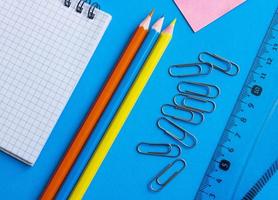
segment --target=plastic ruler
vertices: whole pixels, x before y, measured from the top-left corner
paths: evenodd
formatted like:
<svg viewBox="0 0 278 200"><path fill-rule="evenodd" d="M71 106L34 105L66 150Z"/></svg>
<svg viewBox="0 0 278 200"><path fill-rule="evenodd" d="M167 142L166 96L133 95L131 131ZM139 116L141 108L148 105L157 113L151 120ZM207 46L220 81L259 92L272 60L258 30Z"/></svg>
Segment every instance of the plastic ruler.
<svg viewBox="0 0 278 200"><path fill-rule="evenodd" d="M232 112L214 153L194 200L229 200L233 199L234 194L250 155L264 129L264 125L267 121L272 111L277 104L278 94L278 9L277 9L265 36L242 89Z"/></svg>

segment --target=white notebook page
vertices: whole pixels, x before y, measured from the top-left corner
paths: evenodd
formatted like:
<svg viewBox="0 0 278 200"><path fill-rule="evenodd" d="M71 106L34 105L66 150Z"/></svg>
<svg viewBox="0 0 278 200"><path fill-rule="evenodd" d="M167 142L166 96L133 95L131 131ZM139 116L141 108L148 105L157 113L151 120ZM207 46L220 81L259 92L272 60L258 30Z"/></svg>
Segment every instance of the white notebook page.
<svg viewBox="0 0 278 200"><path fill-rule="evenodd" d="M5 1L1 4L0 15L0 149L28 164L33 165L38 157L51 132L63 110L83 72L105 31L111 19L111 16L99 10L96 10L96 17L92 20L87 17L89 6L85 4L82 14L75 12L75 7L79 0L72 1L71 8L64 6L64 0L12 0L10 1Z"/></svg>

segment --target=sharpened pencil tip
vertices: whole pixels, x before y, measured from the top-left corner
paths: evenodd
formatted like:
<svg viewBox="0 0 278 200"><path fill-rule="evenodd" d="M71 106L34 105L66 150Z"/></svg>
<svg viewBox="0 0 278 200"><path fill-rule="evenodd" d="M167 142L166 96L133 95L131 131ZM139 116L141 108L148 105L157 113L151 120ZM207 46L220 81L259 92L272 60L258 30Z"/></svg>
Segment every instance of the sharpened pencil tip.
<svg viewBox="0 0 278 200"><path fill-rule="evenodd" d="M164 20L164 16L160 18L153 24L152 29L153 29L159 33L160 33L163 25Z"/></svg>
<svg viewBox="0 0 278 200"><path fill-rule="evenodd" d="M153 13L154 13L154 10L152 10L145 19L141 22L140 26L144 28L146 30L150 29L149 28L149 27Z"/></svg>
<svg viewBox="0 0 278 200"><path fill-rule="evenodd" d="M174 29L176 21L176 19L174 19L170 24L170 25L162 32L167 33L171 35L173 34Z"/></svg>
<svg viewBox="0 0 278 200"><path fill-rule="evenodd" d="M149 14L150 17L152 17L154 13L155 10L153 8L152 10Z"/></svg>

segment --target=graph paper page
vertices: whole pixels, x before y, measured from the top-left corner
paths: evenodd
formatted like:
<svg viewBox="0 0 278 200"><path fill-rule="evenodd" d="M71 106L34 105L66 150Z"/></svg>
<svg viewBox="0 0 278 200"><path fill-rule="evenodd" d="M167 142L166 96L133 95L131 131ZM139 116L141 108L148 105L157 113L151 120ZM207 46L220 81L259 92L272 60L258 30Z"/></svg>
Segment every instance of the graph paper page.
<svg viewBox="0 0 278 200"><path fill-rule="evenodd" d="M75 10L78 1L73 1L69 8L65 6L63 0L15 0L11 1L6 1L1 5L0 14L0 132L0 149L22 161L30 165L34 164L64 108L89 61L106 29L111 19L111 16L99 10L95 10L96 15L94 19L89 19L87 16L89 5L85 4L82 13L77 13Z"/></svg>

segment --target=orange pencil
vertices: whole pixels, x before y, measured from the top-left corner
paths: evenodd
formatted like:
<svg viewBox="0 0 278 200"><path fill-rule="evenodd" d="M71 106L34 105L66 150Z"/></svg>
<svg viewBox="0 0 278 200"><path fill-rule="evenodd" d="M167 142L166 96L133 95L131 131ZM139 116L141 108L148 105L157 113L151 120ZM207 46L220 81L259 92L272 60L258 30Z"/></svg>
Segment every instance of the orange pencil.
<svg viewBox="0 0 278 200"><path fill-rule="evenodd" d="M40 200L51 200L55 198L56 194L64 181L75 161L80 153L82 149L96 125L101 116L124 75L142 43L144 40L148 32L149 26L153 12L151 12L143 21L138 27L130 41L125 50L122 54L112 73L102 89L98 97L92 106L85 120L76 135L60 163L57 168L48 184L45 189L41 195Z"/></svg>

